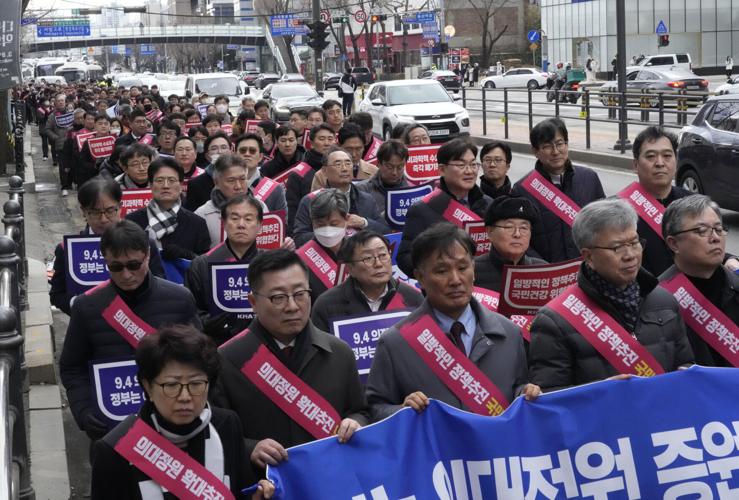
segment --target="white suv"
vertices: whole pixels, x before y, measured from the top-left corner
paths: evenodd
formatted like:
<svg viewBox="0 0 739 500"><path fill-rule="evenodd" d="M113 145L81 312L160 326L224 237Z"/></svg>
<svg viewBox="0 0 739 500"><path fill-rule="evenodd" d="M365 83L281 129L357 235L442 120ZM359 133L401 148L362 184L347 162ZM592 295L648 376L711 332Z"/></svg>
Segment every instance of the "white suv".
<svg viewBox="0 0 739 500"><path fill-rule="evenodd" d="M692 62L690 54L685 53L683 54L664 54L648 55L637 61L636 66L663 69L674 70L678 68L681 68L692 73Z"/></svg>
<svg viewBox="0 0 739 500"><path fill-rule="evenodd" d="M455 102L459 97L451 97L439 81L416 79L378 82L371 86L365 97L359 104L359 110L370 114L373 119L373 132L384 139L388 139L393 128L399 123L417 122L427 126L432 141L444 141L462 134L468 134L470 130L469 112Z"/></svg>

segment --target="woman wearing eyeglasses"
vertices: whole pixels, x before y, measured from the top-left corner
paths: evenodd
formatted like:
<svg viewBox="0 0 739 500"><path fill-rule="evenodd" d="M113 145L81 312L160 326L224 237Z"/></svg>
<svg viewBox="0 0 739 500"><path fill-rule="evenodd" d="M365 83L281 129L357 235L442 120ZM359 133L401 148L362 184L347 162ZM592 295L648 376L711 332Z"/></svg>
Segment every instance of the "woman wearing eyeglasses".
<svg viewBox="0 0 739 500"><path fill-rule="evenodd" d="M113 397L109 387L100 384L99 371L94 368L97 364L133 356L135 348L143 337L151 333L162 324L191 324L201 329L194 299L188 289L151 275L148 266L152 251L147 233L132 221L124 220L108 226L102 235L99 246L111 278L74 300L59 364L61 380L66 389L71 411L78 425L93 440L101 438L110 428L102 418L106 413L105 402ZM133 414L135 406L127 406ZM94 396L94 392L100 393L99 398Z"/></svg>
<svg viewBox="0 0 739 500"><path fill-rule="evenodd" d="M92 474L91 499L120 500L182 498L188 491L194 495L200 489L218 493L224 498L245 498L241 491L255 481L249 465L238 415L232 411L208 405L209 388L216 382L221 364L215 345L203 334L189 326L176 325L161 328L141 341L136 351L137 378L148 398L137 414L131 415L95 444ZM263 479L252 498L270 498L275 486Z"/></svg>
<svg viewBox="0 0 739 500"><path fill-rule="evenodd" d="M539 215L533 204L527 198L515 198L507 196L500 196L493 201L485 215L485 226L491 245L490 253L477 256L474 260L475 264L475 274L474 285L500 293L503 266L508 265L523 265L546 264L544 260L526 255L534 228L538 226Z"/></svg>
<svg viewBox="0 0 739 500"><path fill-rule="evenodd" d="M122 194L120 185L110 177L98 176L85 183L79 188L77 198L87 226L79 233L83 235L102 235L106 228L120 221L120 205ZM68 290L67 281L67 250L62 242L55 248L54 273L50 281L50 300L53 305L67 314L70 314L71 304L76 295L81 292ZM164 270L158 252L152 251L149 266L151 271L155 276L164 277ZM151 240L150 245L151 250L156 250L156 244Z"/></svg>

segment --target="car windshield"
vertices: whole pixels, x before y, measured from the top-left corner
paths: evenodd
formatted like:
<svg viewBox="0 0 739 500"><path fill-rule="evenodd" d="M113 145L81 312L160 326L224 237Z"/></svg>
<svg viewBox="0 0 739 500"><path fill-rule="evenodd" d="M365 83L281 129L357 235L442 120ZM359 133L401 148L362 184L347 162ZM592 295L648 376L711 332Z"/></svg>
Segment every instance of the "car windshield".
<svg viewBox="0 0 739 500"><path fill-rule="evenodd" d="M227 78L208 78L198 79L196 82L197 88L196 92L206 92L210 95L236 95L240 92L238 81L235 77L231 78Z"/></svg>
<svg viewBox="0 0 739 500"><path fill-rule="evenodd" d="M304 85L275 85L271 90L271 95L273 98L294 97L312 97L317 95L315 91L310 86Z"/></svg>
<svg viewBox="0 0 739 500"><path fill-rule="evenodd" d="M388 105L392 106L397 105L445 102L449 102L452 100L442 86L436 84L434 85L418 85L396 86L388 87L387 91L388 95Z"/></svg>

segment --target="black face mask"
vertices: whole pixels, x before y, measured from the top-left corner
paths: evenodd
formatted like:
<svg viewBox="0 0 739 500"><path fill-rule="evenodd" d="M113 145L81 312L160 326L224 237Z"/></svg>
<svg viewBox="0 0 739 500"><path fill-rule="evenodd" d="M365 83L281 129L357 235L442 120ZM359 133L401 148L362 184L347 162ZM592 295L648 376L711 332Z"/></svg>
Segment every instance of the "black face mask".
<svg viewBox="0 0 739 500"><path fill-rule="evenodd" d="M72 127L75 131L78 131L84 128L84 124L80 124L74 123Z"/></svg>
<svg viewBox="0 0 739 500"><path fill-rule="evenodd" d="M152 106L151 104L148 104L144 105L144 110L147 112L151 111L153 107Z"/></svg>

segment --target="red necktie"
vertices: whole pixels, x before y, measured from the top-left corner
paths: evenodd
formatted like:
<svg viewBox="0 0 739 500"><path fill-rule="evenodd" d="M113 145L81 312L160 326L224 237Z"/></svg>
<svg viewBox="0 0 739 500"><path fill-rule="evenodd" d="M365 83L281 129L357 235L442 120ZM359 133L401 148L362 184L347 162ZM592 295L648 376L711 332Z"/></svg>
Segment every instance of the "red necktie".
<svg viewBox="0 0 739 500"><path fill-rule="evenodd" d="M293 346L286 346L281 349L281 351L283 355L286 359L289 359L293 350Z"/></svg>
<svg viewBox="0 0 739 500"><path fill-rule="evenodd" d="M462 334L466 332L464 326L460 321L455 321L452 325L450 330L449 335L452 341L460 350L465 356L467 355L466 350L464 344L462 340Z"/></svg>

